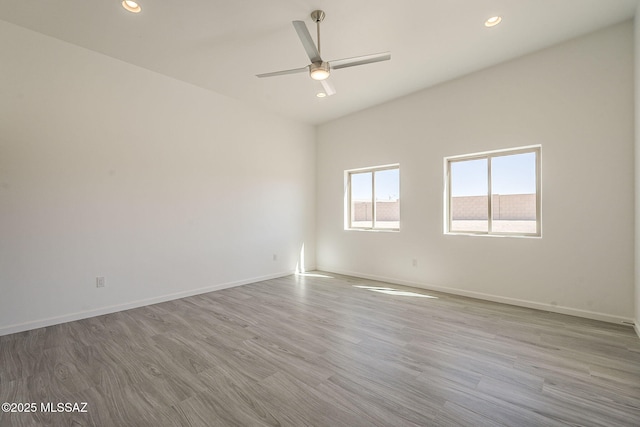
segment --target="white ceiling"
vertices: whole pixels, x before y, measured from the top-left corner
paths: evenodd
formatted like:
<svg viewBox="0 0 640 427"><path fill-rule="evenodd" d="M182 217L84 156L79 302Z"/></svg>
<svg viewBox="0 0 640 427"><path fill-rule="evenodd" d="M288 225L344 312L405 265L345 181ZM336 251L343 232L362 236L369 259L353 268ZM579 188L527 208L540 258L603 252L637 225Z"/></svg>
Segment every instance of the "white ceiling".
<svg viewBox="0 0 640 427"><path fill-rule="evenodd" d="M125 11L118 0L5 0L0 5L0 19L219 93L306 123L318 124L616 23L633 18L639 0L317 0L313 2L298 0L251 1L243 0L139 0L143 11L137 15ZM309 15L315 9L325 10L326 18L322 25L322 53L325 61L385 51L392 51L391 61L337 70L330 75L338 94L324 99L315 98L320 85L303 73L258 80L255 74L305 66L309 61L292 25L292 20L304 20L315 39L315 27ZM485 28L483 22L492 15L503 15L503 22L495 28Z"/></svg>

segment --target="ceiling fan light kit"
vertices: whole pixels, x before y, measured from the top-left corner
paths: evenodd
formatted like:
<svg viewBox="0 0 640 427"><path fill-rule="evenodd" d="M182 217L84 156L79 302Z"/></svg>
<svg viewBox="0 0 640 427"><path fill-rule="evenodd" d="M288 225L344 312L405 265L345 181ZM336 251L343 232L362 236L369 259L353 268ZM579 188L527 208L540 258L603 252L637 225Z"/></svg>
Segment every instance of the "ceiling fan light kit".
<svg viewBox="0 0 640 427"><path fill-rule="evenodd" d="M383 61L390 60L391 56L390 52L386 52L343 59L331 61L323 61L320 53L321 49L320 40L320 24L326 16L324 11L320 10L314 10L310 15L317 27L317 47L310 34L306 25L303 21L292 21L293 25L308 56L311 63L307 66L299 68L268 73L258 74L257 77L262 78L303 72L308 71L310 76L313 80L320 81L323 85L325 96L329 96L336 93L335 89L328 79L332 70Z"/></svg>
<svg viewBox="0 0 640 427"><path fill-rule="evenodd" d="M319 63L313 63L309 65L310 75L311 78L318 81L327 79L330 74L330 68L329 63L325 62Z"/></svg>

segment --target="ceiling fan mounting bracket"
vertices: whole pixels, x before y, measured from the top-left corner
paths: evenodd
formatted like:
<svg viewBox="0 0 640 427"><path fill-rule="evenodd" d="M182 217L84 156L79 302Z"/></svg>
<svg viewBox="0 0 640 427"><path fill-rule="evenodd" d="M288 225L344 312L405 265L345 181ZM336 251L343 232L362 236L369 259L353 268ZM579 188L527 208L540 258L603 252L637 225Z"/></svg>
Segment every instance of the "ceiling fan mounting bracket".
<svg viewBox="0 0 640 427"><path fill-rule="evenodd" d="M314 22L318 23L323 21L325 17L326 16L324 11L320 10L314 10L310 15Z"/></svg>

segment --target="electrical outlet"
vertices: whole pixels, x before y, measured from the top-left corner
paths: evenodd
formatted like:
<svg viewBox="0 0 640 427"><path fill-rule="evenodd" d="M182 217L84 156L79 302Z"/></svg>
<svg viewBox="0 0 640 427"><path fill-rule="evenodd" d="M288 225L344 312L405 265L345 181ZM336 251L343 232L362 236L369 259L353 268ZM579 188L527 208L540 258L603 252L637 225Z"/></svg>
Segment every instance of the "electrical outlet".
<svg viewBox="0 0 640 427"><path fill-rule="evenodd" d="M412 259L412 265L413 267L417 267L418 262L417 259L413 258L415 259Z"/></svg>
<svg viewBox="0 0 640 427"><path fill-rule="evenodd" d="M277 261L277 254L273 254L273 259L272 257L273 261Z"/></svg>
<svg viewBox="0 0 640 427"><path fill-rule="evenodd" d="M105 287L105 277L96 277L96 288L101 288Z"/></svg>

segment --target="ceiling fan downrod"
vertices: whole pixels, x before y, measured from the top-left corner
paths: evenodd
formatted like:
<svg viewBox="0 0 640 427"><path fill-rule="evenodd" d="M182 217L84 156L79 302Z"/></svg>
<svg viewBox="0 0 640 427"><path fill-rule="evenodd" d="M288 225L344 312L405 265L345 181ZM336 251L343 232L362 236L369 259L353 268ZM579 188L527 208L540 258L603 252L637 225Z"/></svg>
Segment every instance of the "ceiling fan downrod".
<svg viewBox="0 0 640 427"><path fill-rule="evenodd" d="M319 54L321 54L320 31L320 23L324 20L325 16L326 16L324 11L320 10L316 10L311 13L311 18L316 22L317 30L317 49Z"/></svg>

